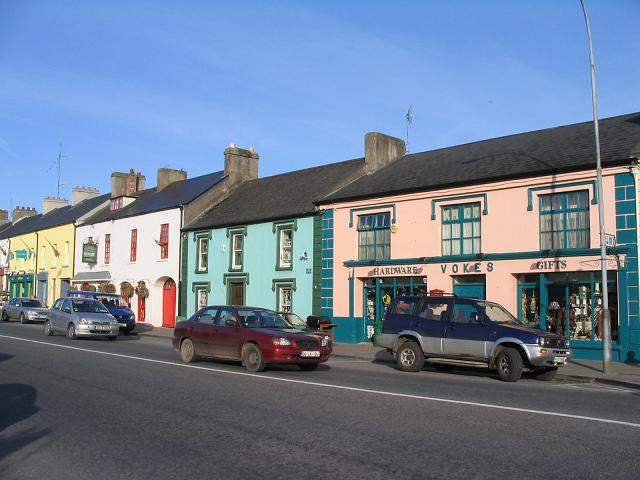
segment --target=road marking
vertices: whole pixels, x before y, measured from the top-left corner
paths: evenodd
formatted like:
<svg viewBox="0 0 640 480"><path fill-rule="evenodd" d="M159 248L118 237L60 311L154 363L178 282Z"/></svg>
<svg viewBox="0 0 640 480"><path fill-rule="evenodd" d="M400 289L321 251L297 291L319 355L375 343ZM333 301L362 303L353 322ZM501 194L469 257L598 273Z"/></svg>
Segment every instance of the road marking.
<svg viewBox="0 0 640 480"><path fill-rule="evenodd" d="M559 417L640 428L640 424L616 420L556 412L552 412L490 404L417 395L353 387L316 382L275 377L266 375L220 369L147 358L89 349L40 341L5 335L0 335L0 338L4 338L54 347L86 352L153 363L172 366L246 377L253 377L259 379L313 386L341 390L400 398L419 400L500 410L549 416Z"/></svg>

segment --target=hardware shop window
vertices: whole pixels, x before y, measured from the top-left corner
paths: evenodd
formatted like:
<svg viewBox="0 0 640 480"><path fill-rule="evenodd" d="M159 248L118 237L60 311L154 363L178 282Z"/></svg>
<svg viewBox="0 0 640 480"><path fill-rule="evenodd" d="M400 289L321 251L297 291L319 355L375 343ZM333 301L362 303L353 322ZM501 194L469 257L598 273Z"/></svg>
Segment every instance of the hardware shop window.
<svg viewBox="0 0 640 480"><path fill-rule="evenodd" d="M362 215L358 217L358 260L378 260L390 258L390 212L378 214Z"/></svg>

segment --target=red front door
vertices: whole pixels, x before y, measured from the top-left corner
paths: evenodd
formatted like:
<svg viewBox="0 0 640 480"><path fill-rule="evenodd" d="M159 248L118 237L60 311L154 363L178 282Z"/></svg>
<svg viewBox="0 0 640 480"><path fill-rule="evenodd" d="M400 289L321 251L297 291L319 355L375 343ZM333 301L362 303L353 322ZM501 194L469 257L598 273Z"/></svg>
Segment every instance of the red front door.
<svg viewBox="0 0 640 480"><path fill-rule="evenodd" d="M138 296L138 304L137 302L138 310L137 321L140 322L144 322L146 317L146 307L145 309L146 300L144 297Z"/></svg>
<svg viewBox="0 0 640 480"><path fill-rule="evenodd" d="M175 327L176 313L176 284L172 279L168 279L165 283L163 287L163 327Z"/></svg>

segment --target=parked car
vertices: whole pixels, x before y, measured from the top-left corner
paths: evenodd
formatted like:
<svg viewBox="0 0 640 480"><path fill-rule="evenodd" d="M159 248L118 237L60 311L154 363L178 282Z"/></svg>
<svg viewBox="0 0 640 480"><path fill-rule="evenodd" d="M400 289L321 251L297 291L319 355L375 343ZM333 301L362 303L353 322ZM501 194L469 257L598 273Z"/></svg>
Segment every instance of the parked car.
<svg viewBox="0 0 640 480"><path fill-rule="evenodd" d="M80 297L96 299L101 302L118 321L120 330L127 335L135 329L136 324L134 312L130 308L125 299L120 295L112 293L97 292L78 290L71 290L66 295L70 297Z"/></svg>
<svg viewBox="0 0 640 480"><path fill-rule="evenodd" d="M44 326L45 334L50 336L59 333L65 334L70 339L75 339L79 337L105 337L112 341L118 337L119 328L118 321L113 317L102 303L94 299L76 297L58 298L49 310L48 318Z"/></svg>
<svg viewBox="0 0 640 480"><path fill-rule="evenodd" d="M303 370L315 370L319 364L329 359L329 336L307 333L293 327L276 312L265 309L242 306L209 306L199 311L187 320L179 322L174 329L173 348L180 353L183 362L191 362L200 357L238 361L242 362L246 369L253 372L263 371L267 364L296 364Z"/></svg>
<svg viewBox="0 0 640 480"><path fill-rule="evenodd" d="M2 321L8 321L14 319L18 320L24 324L34 321L43 322L47 319L47 307L40 300L31 298L19 297L10 300L2 309Z"/></svg>
<svg viewBox="0 0 640 480"><path fill-rule="evenodd" d="M290 324L292 328L298 329L305 333L317 334L321 339L326 336L328 337L328 343L329 351L332 352L333 344L331 333L330 333L335 324L331 324L329 317L323 316L309 316L306 321L304 320L298 315L292 312L278 312L286 322Z"/></svg>
<svg viewBox="0 0 640 480"><path fill-rule="evenodd" d="M437 370L453 369L456 365L482 366L497 370L499 378L510 383L519 380L524 369L531 370L538 379L545 380L553 379L559 367L563 366L571 357L569 340L561 336L528 326L520 322L499 304L472 298L453 296L400 296L389 306L383 320L382 333L377 336L377 343L393 352L399 370L416 372L421 370L427 357Z"/></svg>

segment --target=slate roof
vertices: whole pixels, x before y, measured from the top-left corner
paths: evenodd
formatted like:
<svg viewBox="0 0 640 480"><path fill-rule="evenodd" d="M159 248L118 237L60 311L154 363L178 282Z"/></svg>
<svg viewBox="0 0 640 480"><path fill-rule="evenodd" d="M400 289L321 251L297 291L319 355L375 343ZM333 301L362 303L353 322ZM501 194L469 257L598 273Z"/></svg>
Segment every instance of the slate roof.
<svg viewBox="0 0 640 480"><path fill-rule="evenodd" d="M192 230L249 224L308 215L314 213L316 201L336 189L345 179L354 176L364 165L364 159L360 158L291 172L283 174L251 180L240 185L230 195L185 227L184 230Z"/></svg>
<svg viewBox="0 0 640 480"><path fill-rule="evenodd" d="M490 182L494 181L595 168L595 155L593 121L512 135L425 152L407 155L372 174L366 175L322 199L320 203L324 203L441 188ZM603 119L599 121L602 166L628 164L630 155L640 153L640 112Z"/></svg>
<svg viewBox="0 0 640 480"><path fill-rule="evenodd" d="M134 216L178 207L194 200L226 177L222 171L212 173L175 182L158 192L156 187L144 190L135 194L138 198L129 205L119 210L111 211L108 205L89 218L84 222L91 224Z"/></svg>
<svg viewBox="0 0 640 480"><path fill-rule="evenodd" d="M21 219L10 227L4 230L0 229L0 238L8 238L71 223L77 220L93 210L109 199L109 194L105 194L85 200L74 206L70 205L57 208L45 214L39 214Z"/></svg>

